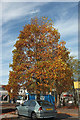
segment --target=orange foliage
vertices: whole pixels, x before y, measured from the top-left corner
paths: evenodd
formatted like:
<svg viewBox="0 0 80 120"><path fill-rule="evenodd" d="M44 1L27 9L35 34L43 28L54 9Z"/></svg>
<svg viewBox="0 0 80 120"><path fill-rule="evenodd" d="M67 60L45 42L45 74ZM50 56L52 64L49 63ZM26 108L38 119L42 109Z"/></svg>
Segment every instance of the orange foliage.
<svg viewBox="0 0 80 120"><path fill-rule="evenodd" d="M72 72L67 61L69 60L69 53L66 48L65 46L65 42L63 41L59 43L60 35L56 29L55 29L51 20L48 20L48 18L43 17L40 19L36 19L38 18L32 19L31 20L31 24L29 24L25 25L23 30L22 31L21 30L18 38L19 40L14 44L15 48L13 51L13 63L9 66L12 67L12 71L10 71L9 78L9 84L14 90L15 93L17 91L15 90L18 85L21 86L23 85L24 86L30 91L28 92L35 91L39 94L42 91L46 91L44 92L50 91L54 88L56 89L58 93L65 89L70 89L72 86L72 80L71 78L73 73Z"/></svg>

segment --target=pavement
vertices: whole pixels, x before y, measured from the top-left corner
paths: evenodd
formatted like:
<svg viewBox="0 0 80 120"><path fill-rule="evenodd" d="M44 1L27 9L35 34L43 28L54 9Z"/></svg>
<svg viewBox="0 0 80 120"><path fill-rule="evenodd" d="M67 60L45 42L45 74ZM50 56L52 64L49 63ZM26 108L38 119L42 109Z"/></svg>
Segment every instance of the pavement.
<svg viewBox="0 0 80 120"><path fill-rule="evenodd" d="M14 111L13 112L3 113L0 115L0 120L3 118L17 118L19 116L17 115L16 115Z"/></svg>
<svg viewBox="0 0 80 120"><path fill-rule="evenodd" d="M58 108L57 111L59 113L63 113L71 116L75 116L78 117L79 116L78 112L79 114L78 109L71 109L63 108L65 109L61 108Z"/></svg>
<svg viewBox="0 0 80 120"><path fill-rule="evenodd" d="M0 115L0 120L3 118L17 118L18 117L15 113L15 104L13 105L14 104L10 104L2 106L2 111ZM63 117L65 115L72 116L74 118L78 118L79 116L78 112L79 114L78 109L79 108L70 109L72 108L65 108L61 107L63 108L58 108L56 109L58 114L58 118L60 114L64 115L60 117ZM1 108L1 107L0 106L0 108Z"/></svg>

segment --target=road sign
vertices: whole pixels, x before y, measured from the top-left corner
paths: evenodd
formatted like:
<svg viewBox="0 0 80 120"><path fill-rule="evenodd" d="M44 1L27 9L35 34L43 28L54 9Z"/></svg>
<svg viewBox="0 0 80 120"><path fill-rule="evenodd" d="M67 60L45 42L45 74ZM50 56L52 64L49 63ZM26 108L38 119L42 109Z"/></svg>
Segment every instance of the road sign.
<svg viewBox="0 0 80 120"><path fill-rule="evenodd" d="M74 87L75 89L79 89L80 87L80 81L75 81L74 83Z"/></svg>

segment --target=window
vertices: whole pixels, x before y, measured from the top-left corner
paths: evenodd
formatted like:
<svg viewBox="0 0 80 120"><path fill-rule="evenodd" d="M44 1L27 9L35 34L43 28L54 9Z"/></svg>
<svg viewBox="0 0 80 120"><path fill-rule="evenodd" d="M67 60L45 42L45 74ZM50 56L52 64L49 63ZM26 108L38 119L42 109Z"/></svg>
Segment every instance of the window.
<svg viewBox="0 0 80 120"><path fill-rule="evenodd" d="M30 104L30 106L35 106L36 105L35 101L31 101Z"/></svg>
<svg viewBox="0 0 80 120"><path fill-rule="evenodd" d="M0 101L7 101L7 99L8 95L2 95L0 99L2 100Z"/></svg>
<svg viewBox="0 0 80 120"><path fill-rule="evenodd" d="M1 87L0 86L0 90L5 90L5 88Z"/></svg>
<svg viewBox="0 0 80 120"><path fill-rule="evenodd" d="M52 105L50 102L46 101L37 101L39 105L43 106L46 105L44 106L48 105Z"/></svg>
<svg viewBox="0 0 80 120"><path fill-rule="evenodd" d="M27 96L25 96L25 101L27 98Z"/></svg>
<svg viewBox="0 0 80 120"><path fill-rule="evenodd" d="M23 106L29 106L30 105L30 101L28 100L27 102L26 100L23 104Z"/></svg>

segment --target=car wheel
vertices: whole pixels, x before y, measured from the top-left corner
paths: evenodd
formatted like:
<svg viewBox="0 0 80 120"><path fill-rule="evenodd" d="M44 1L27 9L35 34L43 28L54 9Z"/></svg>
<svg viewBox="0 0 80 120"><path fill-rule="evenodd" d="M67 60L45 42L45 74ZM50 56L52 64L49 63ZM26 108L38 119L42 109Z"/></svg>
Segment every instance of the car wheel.
<svg viewBox="0 0 80 120"><path fill-rule="evenodd" d="M34 111L31 115L32 120L37 120L37 117L35 112Z"/></svg>
<svg viewBox="0 0 80 120"><path fill-rule="evenodd" d="M19 116L19 113L17 108L15 111L15 114Z"/></svg>

